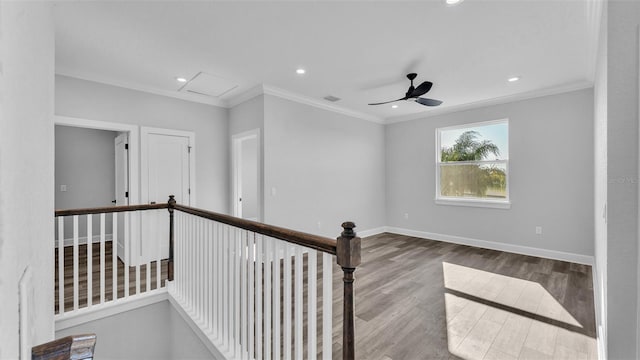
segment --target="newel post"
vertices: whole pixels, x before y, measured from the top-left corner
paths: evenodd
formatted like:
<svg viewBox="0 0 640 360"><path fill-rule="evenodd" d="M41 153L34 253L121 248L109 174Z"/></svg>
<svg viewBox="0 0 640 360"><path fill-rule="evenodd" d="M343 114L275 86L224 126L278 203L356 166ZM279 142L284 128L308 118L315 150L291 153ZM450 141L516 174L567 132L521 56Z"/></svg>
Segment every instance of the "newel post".
<svg viewBox="0 0 640 360"><path fill-rule="evenodd" d="M168 280L173 282L174 278L174 211L176 203L175 196L173 195L169 195L168 205L169 217L169 248L168 271Z"/></svg>
<svg viewBox="0 0 640 360"><path fill-rule="evenodd" d="M353 285L354 281L354 273L357 267L361 262L361 240L353 230L357 226L352 222L345 222L342 224L343 230L341 236L337 238L337 263L342 269L344 274L343 279L344 290L343 311L343 359L347 360L351 360L355 359L355 312L354 289Z"/></svg>

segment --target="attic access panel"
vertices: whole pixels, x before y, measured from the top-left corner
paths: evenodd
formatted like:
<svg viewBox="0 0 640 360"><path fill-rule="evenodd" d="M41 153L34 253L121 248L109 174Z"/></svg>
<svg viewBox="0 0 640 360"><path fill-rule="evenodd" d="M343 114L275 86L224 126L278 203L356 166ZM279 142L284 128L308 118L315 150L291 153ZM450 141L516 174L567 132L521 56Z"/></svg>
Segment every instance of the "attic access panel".
<svg viewBox="0 0 640 360"><path fill-rule="evenodd" d="M213 75L202 72L199 72L197 75L179 89L177 91L194 93L207 96L218 98L238 87L236 83L230 80Z"/></svg>

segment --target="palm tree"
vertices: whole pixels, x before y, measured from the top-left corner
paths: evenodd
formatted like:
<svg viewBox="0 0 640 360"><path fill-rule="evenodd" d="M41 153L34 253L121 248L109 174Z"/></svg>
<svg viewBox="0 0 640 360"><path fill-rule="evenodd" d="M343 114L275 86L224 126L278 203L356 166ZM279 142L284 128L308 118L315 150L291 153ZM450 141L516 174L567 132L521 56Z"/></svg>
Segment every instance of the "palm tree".
<svg viewBox="0 0 640 360"><path fill-rule="evenodd" d="M497 167L477 164L457 164L448 166L441 166L441 179L440 183L441 189L441 195L463 197L461 196L485 197L488 189L493 188L504 190L506 186L506 176L505 171ZM494 144L489 140L478 141L480 134L476 131L466 131L460 135L453 145L449 148L443 147L441 151L441 162L454 162L477 161L485 160L491 153L498 157L500 153L498 146Z"/></svg>
<svg viewBox="0 0 640 360"><path fill-rule="evenodd" d="M499 148L489 140L478 141L476 140L480 134L476 131L466 131L460 135L454 144L451 148L443 148L441 154L441 162L452 161L476 161L483 160L492 153L497 156L500 156Z"/></svg>

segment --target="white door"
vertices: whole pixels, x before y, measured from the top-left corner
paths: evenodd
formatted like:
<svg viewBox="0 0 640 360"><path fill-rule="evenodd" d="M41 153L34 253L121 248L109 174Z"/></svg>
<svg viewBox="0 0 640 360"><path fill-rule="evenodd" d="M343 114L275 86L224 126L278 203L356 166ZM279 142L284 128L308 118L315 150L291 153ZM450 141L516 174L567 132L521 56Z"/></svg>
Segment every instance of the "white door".
<svg viewBox="0 0 640 360"><path fill-rule="evenodd" d="M124 206L129 205L129 198L128 194L129 190L128 163L128 133L124 132L118 135L114 140L115 148L115 206ZM129 249L125 249L125 236L129 235L128 228L125 230L125 216L125 212L117 213L117 222L118 226L117 239L117 251L118 257L122 259L125 264L129 264Z"/></svg>
<svg viewBox="0 0 640 360"><path fill-rule="evenodd" d="M259 130L255 129L244 133L232 136L233 192L232 208L234 216L256 221L260 221L261 193L259 185L260 179L260 151Z"/></svg>
<svg viewBox="0 0 640 360"><path fill-rule="evenodd" d="M191 150L190 137L152 132L144 132L143 165L143 191L143 197L149 204L168 202L168 195L175 195L176 202L183 205L190 205L190 154ZM169 217L168 210L160 210L143 212L143 230L141 246L141 262L147 262L161 258L168 258L169 240Z"/></svg>

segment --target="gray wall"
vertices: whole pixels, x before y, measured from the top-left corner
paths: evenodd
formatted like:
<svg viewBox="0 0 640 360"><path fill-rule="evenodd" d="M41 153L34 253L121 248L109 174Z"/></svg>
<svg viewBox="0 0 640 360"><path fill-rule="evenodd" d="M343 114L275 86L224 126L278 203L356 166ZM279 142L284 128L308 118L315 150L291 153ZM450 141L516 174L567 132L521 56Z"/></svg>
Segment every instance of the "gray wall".
<svg viewBox="0 0 640 360"><path fill-rule="evenodd" d="M266 222L320 235L335 237L341 232L340 224L347 220L355 221L359 231L377 228L385 225L385 198L384 129L382 125L358 119L265 94L264 115L264 192ZM271 195L271 188L276 188L276 196Z"/></svg>
<svg viewBox="0 0 640 360"><path fill-rule="evenodd" d="M230 124L229 123L230 134L233 135L256 129L262 129L264 125L264 96L260 95L252 98L236 106L231 108L229 112Z"/></svg>
<svg viewBox="0 0 640 360"><path fill-rule="evenodd" d="M202 342L167 300L161 302L76 326L62 330L56 332L56 338L72 335L87 333L95 333L97 337L95 352L95 359L164 359L168 360L179 359L210 359L214 358Z"/></svg>
<svg viewBox="0 0 640 360"><path fill-rule="evenodd" d="M258 160L258 177L257 181L258 185L256 196L257 206L257 212L256 216L260 222L264 220L264 175L264 143L263 139L264 119L264 96L260 95L250 99L230 109L229 114L229 140L234 135L249 131L256 129L260 129L259 149L261 154ZM229 182L233 181L232 174L233 169L229 167ZM233 187L229 187L230 196L232 196Z"/></svg>
<svg viewBox="0 0 640 360"><path fill-rule="evenodd" d="M162 128L192 131L196 133L196 175L197 207L227 213L229 208L229 186L228 171L229 167L228 114L227 109L142 92L58 75L55 82L55 111L57 115Z"/></svg>
<svg viewBox="0 0 640 360"><path fill-rule="evenodd" d="M55 130L55 209L65 209L114 206L111 201L115 199L115 149L114 140L118 133L110 131L80 128L56 125ZM65 239L71 239L73 235L73 217L65 217L64 234ZM81 237L86 236L86 216L79 216L79 233ZM92 216L93 232L99 235L100 223L100 216ZM111 215L107 214L105 231L107 235L112 233L112 224ZM61 185L67 185L67 192L61 191ZM58 232L58 222L56 222L56 235Z"/></svg>
<svg viewBox="0 0 640 360"><path fill-rule="evenodd" d="M115 153L114 140L118 133L113 131L97 130L56 125L55 130L55 209L64 209L88 207L101 207L113 205L111 201L115 199ZM67 192L62 192L60 188L62 184L67 185Z"/></svg>
<svg viewBox="0 0 640 360"><path fill-rule="evenodd" d="M386 129L387 225L407 229L461 237L593 256L593 94L591 90L574 92L470 110L389 125ZM435 204L435 131L438 127L509 118L509 172L511 209L478 208ZM543 235L535 235L535 226L543 226ZM404 213L410 214L405 220Z"/></svg>
<svg viewBox="0 0 640 360"><path fill-rule="evenodd" d="M638 25L640 21L640 1L610 1L608 5L607 73L606 126L607 146L607 233L606 237L607 279L607 329L608 353L610 359L629 359L638 357L638 240L638 154L639 150L638 127L638 65Z"/></svg>
<svg viewBox="0 0 640 360"><path fill-rule="evenodd" d="M51 4L47 2L13 2L1 1L0 7L0 305L0 359L19 359L19 332L25 333L29 340L25 348L51 340L53 333L53 244L52 240L54 200L52 189L54 185L53 153L54 149L53 105L54 89L54 27ZM19 283L21 278L25 279L27 302L23 308L19 307ZM19 313L27 309L27 328L19 328Z"/></svg>

